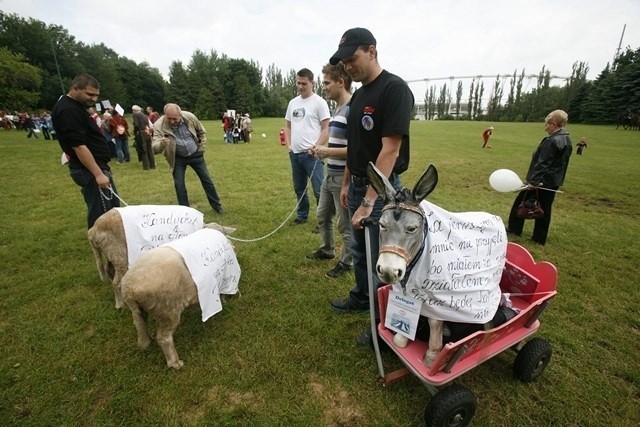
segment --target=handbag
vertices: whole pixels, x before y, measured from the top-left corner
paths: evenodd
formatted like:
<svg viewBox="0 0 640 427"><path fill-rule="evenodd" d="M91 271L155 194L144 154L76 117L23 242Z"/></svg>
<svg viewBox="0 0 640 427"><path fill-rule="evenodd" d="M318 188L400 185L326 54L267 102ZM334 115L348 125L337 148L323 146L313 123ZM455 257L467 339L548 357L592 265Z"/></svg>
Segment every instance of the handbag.
<svg viewBox="0 0 640 427"><path fill-rule="evenodd" d="M516 216L523 219L537 219L545 216L544 210L541 207L538 200L538 190L536 190L535 198L528 198L528 191L525 195L516 212Z"/></svg>

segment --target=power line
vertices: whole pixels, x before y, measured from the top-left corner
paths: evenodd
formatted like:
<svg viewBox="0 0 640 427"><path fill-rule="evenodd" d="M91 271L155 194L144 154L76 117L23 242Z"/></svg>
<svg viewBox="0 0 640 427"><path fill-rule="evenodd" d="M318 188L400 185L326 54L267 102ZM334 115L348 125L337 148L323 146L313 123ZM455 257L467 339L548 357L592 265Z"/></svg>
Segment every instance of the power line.
<svg viewBox="0 0 640 427"><path fill-rule="evenodd" d="M506 74L490 75L461 76L451 76L443 77L425 78L413 80L406 80L407 83L426 82L444 80L455 80L474 79L493 78L497 78L501 77L504 78L514 75L510 73L504 73ZM571 77L566 77L554 75L551 75L550 78L568 81ZM540 76L537 74L528 74L523 77L530 78L536 78ZM519 77L519 75L516 76Z"/></svg>

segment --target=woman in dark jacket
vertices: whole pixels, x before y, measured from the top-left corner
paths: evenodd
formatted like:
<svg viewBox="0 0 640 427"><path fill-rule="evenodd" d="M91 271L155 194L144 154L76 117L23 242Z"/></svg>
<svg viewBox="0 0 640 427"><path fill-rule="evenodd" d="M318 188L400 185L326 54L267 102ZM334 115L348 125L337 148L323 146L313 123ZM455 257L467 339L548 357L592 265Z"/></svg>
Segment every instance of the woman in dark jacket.
<svg viewBox="0 0 640 427"><path fill-rule="evenodd" d="M544 212L544 216L535 220L532 241L541 245L546 243L551 218L552 206L556 192L547 190L556 190L563 184L572 150L572 144L568 133L565 128L568 118L567 113L562 110L556 110L548 114L545 120L545 130L549 135L542 140L533 155L526 179L527 188L518 194L510 211L507 232L521 236L525 220L515 215L520 204L525 198L537 197L541 207Z"/></svg>

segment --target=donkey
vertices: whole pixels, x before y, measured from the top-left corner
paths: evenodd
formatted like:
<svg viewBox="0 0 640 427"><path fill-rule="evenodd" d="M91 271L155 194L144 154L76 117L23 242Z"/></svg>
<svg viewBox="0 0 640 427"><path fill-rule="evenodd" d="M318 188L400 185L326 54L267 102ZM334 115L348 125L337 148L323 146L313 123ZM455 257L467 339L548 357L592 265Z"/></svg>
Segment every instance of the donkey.
<svg viewBox="0 0 640 427"><path fill-rule="evenodd" d="M425 200L437 185L438 175L435 167L431 164L410 192L407 188L396 191L383 174L370 162L367 172L369 182L384 201L384 205L379 222L379 256L376 268L377 274L383 282L401 285L404 291L424 302L421 307L421 315L427 318L429 327L429 346L423 362L426 366L431 366L443 346L443 334L448 327L448 336L455 340L481 329L495 327L507 320L507 313L500 309L501 294L500 283L507 246L506 233L502 219L498 216L483 212L449 212ZM394 336L394 345L405 348L409 340L399 333Z"/></svg>
<svg viewBox="0 0 640 427"><path fill-rule="evenodd" d="M396 191L384 174L370 161L367 170L367 175L369 183L383 200L384 204L379 222L379 254L376 271L381 281L385 283L399 283L404 277L408 266L419 254L424 247L426 239L427 223L425 214L419 203L432 192L438 183L438 175L435 167L430 165L417 182L411 192L406 188ZM443 346L443 339L444 321L428 318L428 322L430 330L428 350L423 361L426 366L430 366ZM405 347L409 339L397 333L394 338L394 344L399 347Z"/></svg>

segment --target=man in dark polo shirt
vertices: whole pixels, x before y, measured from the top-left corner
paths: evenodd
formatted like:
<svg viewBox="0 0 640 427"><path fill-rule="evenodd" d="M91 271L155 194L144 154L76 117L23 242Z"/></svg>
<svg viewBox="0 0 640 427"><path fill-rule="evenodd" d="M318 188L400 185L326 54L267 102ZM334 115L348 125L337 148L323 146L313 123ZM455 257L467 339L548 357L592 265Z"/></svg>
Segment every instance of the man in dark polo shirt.
<svg viewBox="0 0 640 427"><path fill-rule="evenodd" d="M87 221L90 229L98 217L112 208L120 206L118 197L111 192L110 188L117 193L108 163L110 159L110 153L108 143L95 122L88 113L87 108L94 106L100 93L98 81L91 75L83 73L75 76L68 94L60 98L55 105L52 112L52 122L58 136L59 143L69 160L68 164L71 177L76 184L80 187L88 210Z"/></svg>
<svg viewBox="0 0 640 427"><path fill-rule="evenodd" d="M377 221L381 217L382 201L368 184L365 171L369 162L373 162L397 190L401 188L400 176L409 166L409 136L410 114L414 105L414 96L405 81L383 69L378 62L376 40L369 30L362 28L354 28L345 32L340 41L338 49L329 62L334 65L342 62L346 71L356 83L361 81L362 85L351 97L347 126L347 165L343 179L341 194L341 204L348 206L352 219L352 252L356 284L347 298L331 301L332 310L341 313L369 311L368 268L372 269L372 276L379 287L380 283L375 271L378 255L378 228L373 228L371 235L372 266L367 266L365 247L365 236L361 221L368 217ZM368 344L371 340L371 332L369 328L356 338L357 344ZM376 311L376 323L380 319Z"/></svg>

